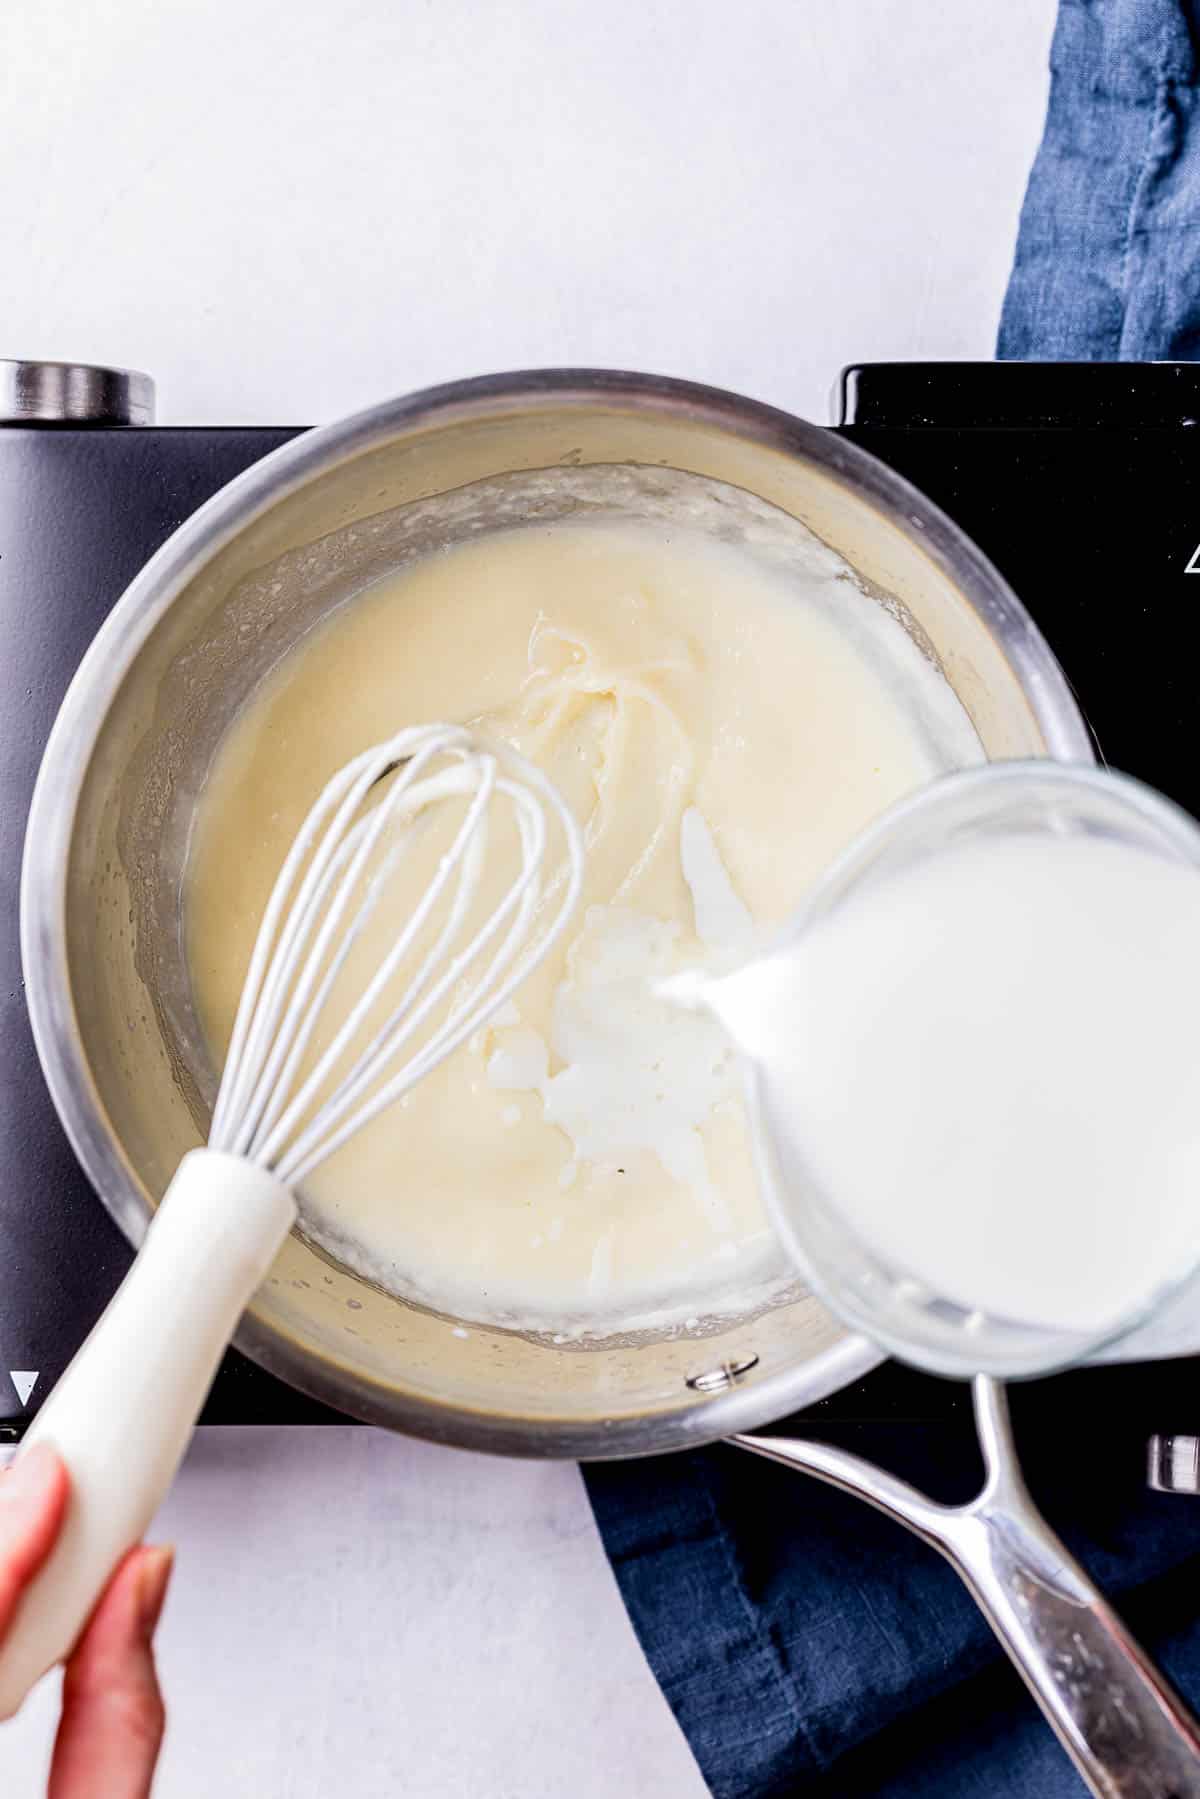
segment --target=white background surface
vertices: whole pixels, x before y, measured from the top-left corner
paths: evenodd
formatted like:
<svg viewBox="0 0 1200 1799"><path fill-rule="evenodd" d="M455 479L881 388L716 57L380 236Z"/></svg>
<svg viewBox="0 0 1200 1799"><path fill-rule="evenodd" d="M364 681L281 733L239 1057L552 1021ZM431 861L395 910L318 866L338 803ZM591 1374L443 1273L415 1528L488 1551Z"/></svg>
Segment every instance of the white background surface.
<svg viewBox="0 0 1200 1799"><path fill-rule="evenodd" d="M747 0L339 0L88 0L5 6L0 49L0 355L115 361L156 375L162 423L315 422L429 382L493 369L564 363L646 368L728 385L823 421L834 376L846 360L990 355L1025 176L1041 129L1053 0ZM201 1433L160 1525L180 1559L160 1638L171 1723L157 1799L323 1799L328 1794L610 1799L614 1793L700 1799L704 1787L627 1625L574 1468L498 1463L349 1429ZM55 1699L47 1689L0 1736L0 1785L12 1799L40 1794Z"/></svg>

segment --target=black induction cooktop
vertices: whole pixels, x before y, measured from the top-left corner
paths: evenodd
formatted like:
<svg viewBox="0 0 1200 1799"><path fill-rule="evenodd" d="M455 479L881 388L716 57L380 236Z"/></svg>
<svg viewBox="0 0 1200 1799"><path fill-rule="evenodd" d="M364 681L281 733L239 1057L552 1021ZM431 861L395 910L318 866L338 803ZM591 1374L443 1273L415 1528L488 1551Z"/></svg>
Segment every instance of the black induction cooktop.
<svg viewBox="0 0 1200 1799"><path fill-rule="evenodd" d="M843 372L834 427L888 462L945 509L996 563L1037 621L1063 664L1105 760L1151 781L1195 813L1200 811L1195 685L1200 656L1200 365L873 364ZM18 946L18 881L25 818L41 751L67 683L95 631L130 579L173 529L223 484L299 430L0 423L0 1438L17 1439L127 1269L132 1253L74 1162L44 1086L26 1018ZM1089 1415L1134 1435L1194 1429L1198 1366L1190 1362L1087 1372L1027 1385L1015 1408L1036 1426ZM938 1427L963 1415L964 1390L890 1365L805 1414L806 1423L838 1433L865 1421ZM336 1417L231 1351L222 1365L203 1416L209 1422L320 1422Z"/></svg>

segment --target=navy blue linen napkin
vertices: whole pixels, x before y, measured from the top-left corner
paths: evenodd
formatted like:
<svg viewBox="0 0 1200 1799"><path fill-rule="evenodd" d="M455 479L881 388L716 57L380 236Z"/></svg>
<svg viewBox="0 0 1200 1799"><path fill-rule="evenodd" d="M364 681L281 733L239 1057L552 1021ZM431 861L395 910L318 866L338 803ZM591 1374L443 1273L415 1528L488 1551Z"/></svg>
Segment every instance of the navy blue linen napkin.
<svg viewBox="0 0 1200 1799"><path fill-rule="evenodd" d="M1014 268L1003 312L997 353L1003 360L1193 360L1200 345L1200 127L1197 79L1200 9L1195 0L1062 0L1051 55L1051 89L1046 126L1024 201Z"/></svg>
<svg viewBox="0 0 1200 1799"><path fill-rule="evenodd" d="M1076 1799L1084 1790L957 1578L936 1553L869 1507L791 1471L726 1448L584 1470L593 1510L636 1633L716 1799L780 1799L809 1793L878 1799ZM1181 0L1062 0L1052 52L1052 87L1044 138L1031 175L998 345L1001 359L1191 359L1200 343L1200 136L1196 86L1200 7ZM1144 1485L1144 1449L1160 1370L1091 1371L1012 1390L1015 1425L1030 1487L1047 1516L1193 1704L1200 1705L1200 1500L1151 1494ZM796 1428L855 1449L944 1498L966 1497L979 1470L962 1406L947 1418L944 1387L884 1369L859 1390L856 1420L802 1419Z"/></svg>
<svg viewBox="0 0 1200 1799"><path fill-rule="evenodd" d="M705 1451L585 1469L591 1502L621 1591L643 1648L716 1799L771 1799L810 1794L908 1799L1078 1798L1082 1786L958 1578L935 1552L865 1504L787 1469L723 1446ZM1125 1390L1148 1378L1145 1370L1091 1371L1009 1390L1025 1472L1038 1505L1186 1695L1200 1701L1200 1500L1152 1493L1144 1485L1145 1445L1153 1408ZM918 1415L845 1423L798 1420L795 1429L855 1450L947 1501L966 1499L982 1473L966 1420L929 1420L945 1403L931 1381L889 1369L872 1378L889 1413L899 1403Z"/></svg>

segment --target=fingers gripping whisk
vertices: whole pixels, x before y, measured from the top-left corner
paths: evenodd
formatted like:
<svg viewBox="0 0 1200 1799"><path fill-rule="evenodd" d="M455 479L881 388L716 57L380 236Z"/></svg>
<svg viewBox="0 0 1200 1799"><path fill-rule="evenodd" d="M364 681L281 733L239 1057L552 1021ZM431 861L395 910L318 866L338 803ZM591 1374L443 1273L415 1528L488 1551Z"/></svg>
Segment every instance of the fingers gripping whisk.
<svg viewBox="0 0 1200 1799"><path fill-rule="evenodd" d="M508 747L486 744L465 728L437 724L408 728L356 758L330 780L307 816L276 881L252 953L214 1111L209 1147L238 1154L294 1185L458 1048L502 1006L544 958L569 922L583 879L583 847L579 829L561 796L542 772ZM348 1007L339 987L336 1027L323 1044L319 1027L348 959L370 921L389 900L388 880L432 813L453 804L458 823L426 886L397 919L384 954ZM478 903L499 809L511 813L517 848L515 871L486 911Z"/></svg>

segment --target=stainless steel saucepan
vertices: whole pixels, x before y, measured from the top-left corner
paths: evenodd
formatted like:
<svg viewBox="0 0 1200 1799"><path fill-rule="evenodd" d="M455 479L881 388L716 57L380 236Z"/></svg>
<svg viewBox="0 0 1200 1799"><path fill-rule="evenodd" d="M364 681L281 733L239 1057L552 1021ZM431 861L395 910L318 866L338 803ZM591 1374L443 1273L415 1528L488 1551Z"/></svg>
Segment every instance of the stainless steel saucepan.
<svg viewBox="0 0 1200 1799"><path fill-rule="evenodd" d="M552 370L455 383L390 403L293 441L234 481L177 530L119 601L76 676L47 749L32 812L23 874L22 937L30 1012L46 1077L74 1148L112 1216L136 1245L183 1154L206 1135L204 1056L181 943L181 878L197 796L224 731L263 673L325 615L394 567L489 524L462 496L503 492L505 525L536 517L570 515L572 484L552 477L601 464L632 469L630 515L640 486L659 505L667 471L683 471L734 485L798 517L850 561L958 693L988 756L1092 760L1089 737L1058 665L1033 623L996 571L948 519L891 470L840 437L743 398L660 377ZM454 1445L513 1454L581 1458L659 1453L749 1432L831 1393L882 1359L872 1344L846 1333L805 1290L737 1318L718 1303L688 1331L614 1339L586 1348L476 1326L456 1335L456 1322L385 1295L293 1236L234 1339L243 1352L298 1388L358 1418ZM849 1465L781 1443L780 1455L864 1494L932 1537L931 1515ZM1016 1650L1032 1683L1054 1681L1033 1629ZM1056 1547L1049 1535L1034 1583L1053 1589ZM955 1530L954 1557L968 1575L973 1528ZM1163 1793L1199 1787L1110 1785L1097 1791ZM1074 1570L1068 1603L1081 1602Z"/></svg>
<svg viewBox="0 0 1200 1799"><path fill-rule="evenodd" d="M481 523L461 494L503 475L610 463L689 471L736 485L796 515L847 557L900 615L959 695L989 755L1090 759L1089 739L1060 670L1031 620L995 571L948 519L887 468L837 435L746 400L683 383L630 374L551 371L462 382L405 398L296 439L235 480L182 526L133 582L103 627L70 688L45 755L28 832L23 891L23 941L30 1011L48 1083L77 1154L115 1220L136 1244L181 1155L204 1137L203 1053L181 943L180 885L195 800L224 730L262 674L321 618L374 578ZM713 1440L796 1410L864 1373L880 1357L805 1295L741 1321L705 1320L689 1334L582 1350L486 1329L455 1337L454 1321L400 1304L293 1237L236 1336L239 1349L300 1389L365 1420L479 1450L578 1457L658 1452ZM546 518L553 484L529 483L530 516ZM518 522L506 488L504 523Z"/></svg>

